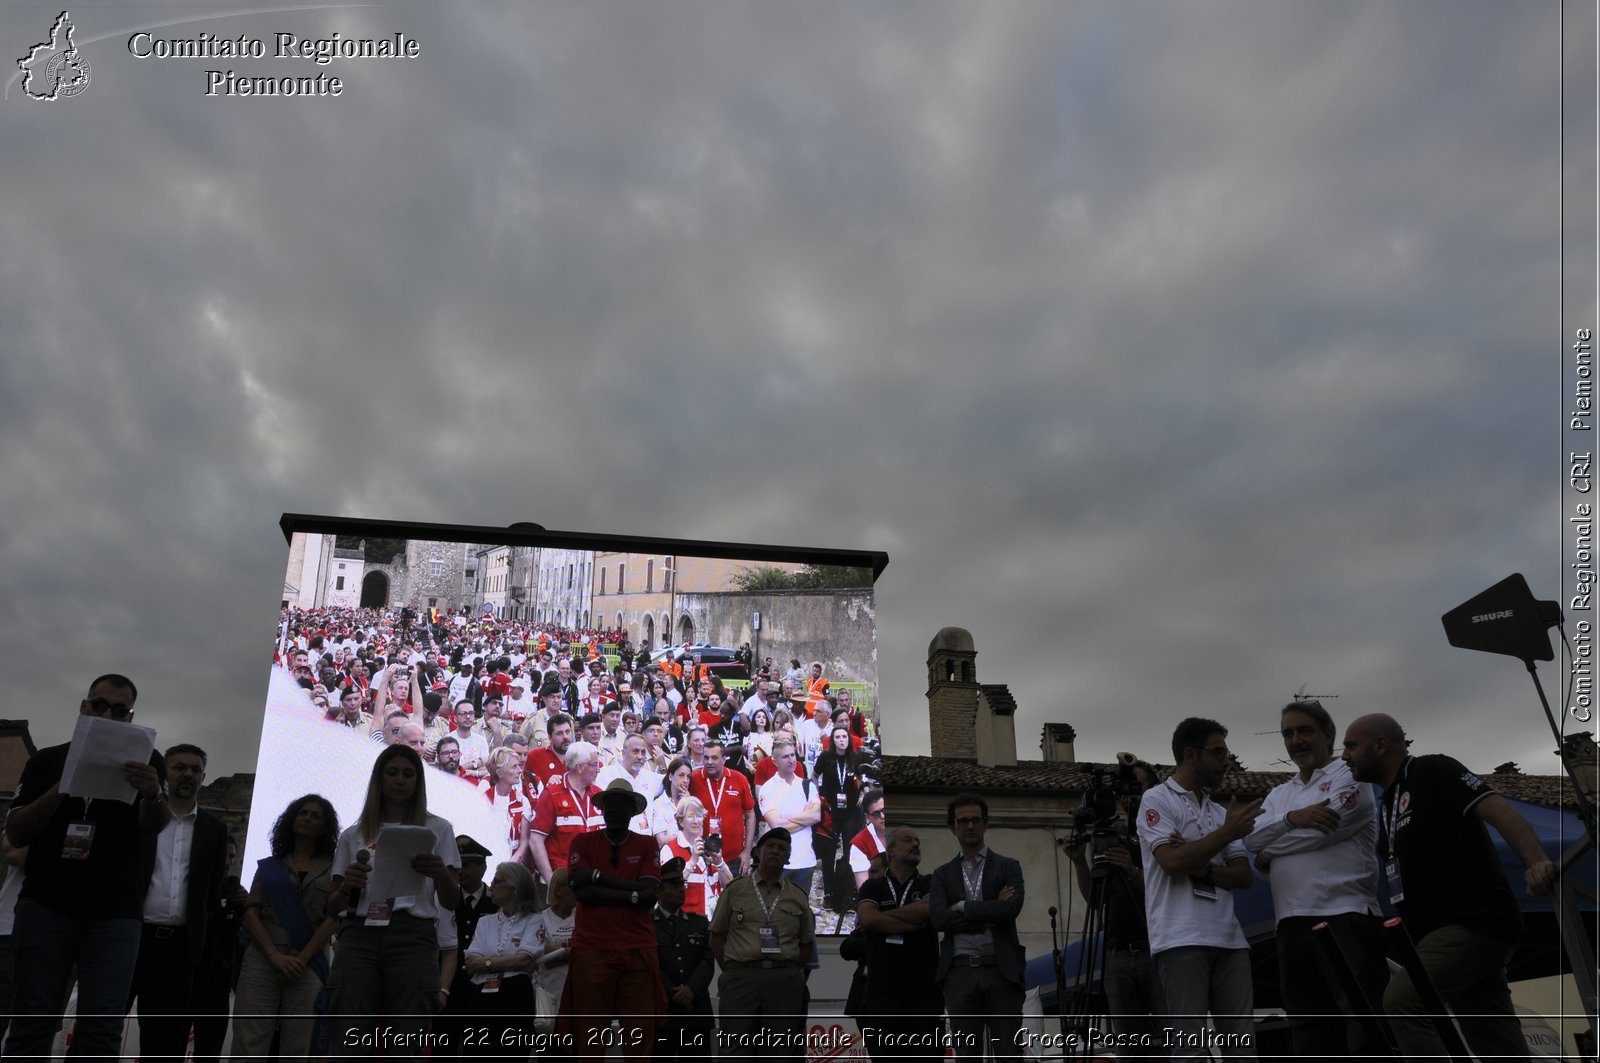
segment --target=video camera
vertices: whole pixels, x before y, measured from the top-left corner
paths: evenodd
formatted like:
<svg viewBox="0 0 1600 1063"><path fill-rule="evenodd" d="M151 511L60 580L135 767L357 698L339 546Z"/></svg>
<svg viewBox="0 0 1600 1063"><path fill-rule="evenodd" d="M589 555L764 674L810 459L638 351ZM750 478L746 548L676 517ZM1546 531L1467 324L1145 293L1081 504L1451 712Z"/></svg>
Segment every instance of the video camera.
<svg viewBox="0 0 1600 1063"><path fill-rule="evenodd" d="M1136 770L1137 759L1132 753L1120 752L1114 764L1103 766L1095 771L1095 786L1085 794L1082 804L1073 813L1073 844L1082 844L1085 840L1091 845L1093 873L1097 875L1103 874L1106 861L1105 852L1118 845L1131 849L1135 843L1117 818L1118 800L1139 797L1144 791Z"/></svg>

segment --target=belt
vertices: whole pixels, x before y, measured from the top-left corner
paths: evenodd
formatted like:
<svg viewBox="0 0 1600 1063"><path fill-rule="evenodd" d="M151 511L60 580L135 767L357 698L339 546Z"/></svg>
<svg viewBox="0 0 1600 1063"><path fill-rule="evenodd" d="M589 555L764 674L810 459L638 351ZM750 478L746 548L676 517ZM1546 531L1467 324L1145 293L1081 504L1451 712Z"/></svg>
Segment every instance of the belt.
<svg viewBox="0 0 1600 1063"><path fill-rule="evenodd" d="M1131 944L1109 946L1105 947L1107 952L1116 952L1142 953L1150 951L1148 945Z"/></svg>
<svg viewBox="0 0 1600 1063"><path fill-rule="evenodd" d="M774 969L799 967L799 961L783 960L756 960L754 961L727 961L722 964L723 968L746 969Z"/></svg>
<svg viewBox="0 0 1600 1063"><path fill-rule="evenodd" d="M401 909L391 913L390 926L400 925L405 922L426 922L431 924L437 921L433 918L424 919L416 916L408 909ZM340 918L340 931L366 926L365 917L347 914ZM386 927L375 927L372 929L383 929Z"/></svg>
<svg viewBox="0 0 1600 1063"><path fill-rule="evenodd" d="M993 966L997 963L994 955L957 955L953 959L954 966L976 967Z"/></svg>
<svg viewBox="0 0 1600 1063"><path fill-rule="evenodd" d="M187 929L185 925L168 925L156 924L145 922L143 926L143 933L158 940L168 939Z"/></svg>

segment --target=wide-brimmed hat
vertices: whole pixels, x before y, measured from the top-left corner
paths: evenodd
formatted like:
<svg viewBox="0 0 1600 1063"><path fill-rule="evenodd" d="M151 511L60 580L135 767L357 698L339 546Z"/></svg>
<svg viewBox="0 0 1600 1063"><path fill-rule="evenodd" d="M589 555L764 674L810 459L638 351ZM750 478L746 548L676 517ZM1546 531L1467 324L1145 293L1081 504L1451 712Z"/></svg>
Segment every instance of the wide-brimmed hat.
<svg viewBox="0 0 1600 1063"><path fill-rule="evenodd" d="M633 785L626 779L618 778L611 781L599 796L599 801L603 809L606 805L607 800L618 794L626 795L632 804L634 816L643 813L648 806L648 802L645 796L634 789Z"/></svg>

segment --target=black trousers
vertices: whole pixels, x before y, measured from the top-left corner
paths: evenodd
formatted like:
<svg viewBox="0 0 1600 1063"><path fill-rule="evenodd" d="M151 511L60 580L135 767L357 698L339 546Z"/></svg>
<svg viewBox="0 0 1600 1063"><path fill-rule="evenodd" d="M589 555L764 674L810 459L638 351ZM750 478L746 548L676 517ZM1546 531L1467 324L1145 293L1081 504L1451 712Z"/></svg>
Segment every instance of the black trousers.
<svg viewBox="0 0 1600 1063"><path fill-rule="evenodd" d="M137 1002L140 1050L140 1058L147 1060L166 1058L182 1059L186 1051L191 1023L190 1005L194 970L190 964L189 931L186 926L164 928L144 923L129 1003L130 1008Z"/></svg>
<svg viewBox="0 0 1600 1063"><path fill-rule="evenodd" d="M500 989L491 993L477 992L472 999L472 1011L467 1017L466 1029L474 1031L470 1044L464 1035L460 1043L462 1057L526 1059L530 1051L526 1038L533 1033L535 999L532 977L527 975L503 977Z"/></svg>
<svg viewBox="0 0 1600 1063"><path fill-rule="evenodd" d="M890 1060L920 1060L941 1063L944 1057L943 1002L936 988L930 986L924 990L875 993L869 989L863 1014L857 1020L867 1049L874 1063Z"/></svg>
<svg viewBox="0 0 1600 1063"><path fill-rule="evenodd" d="M231 970L226 968L219 970L203 968L196 974L191 1004L194 1039L194 1063L218 1063L230 1021Z"/></svg>
<svg viewBox="0 0 1600 1063"><path fill-rule="evenodd" d="M1358 1014L1382 1013L1384 993L1389 977L1380 917L1358 914L1342 914L1326 917L1327 926L1367 999L1364 1006L1348 999L1326 961L1311 928L1325 919L1314 917L1290 917L1278 922L1276 940L1284 1008L1291 1021L1291 1036L1297 1057L1378 1056L1391 1054L1390 1046L1370 1024L1356 1020Z"/></svg>

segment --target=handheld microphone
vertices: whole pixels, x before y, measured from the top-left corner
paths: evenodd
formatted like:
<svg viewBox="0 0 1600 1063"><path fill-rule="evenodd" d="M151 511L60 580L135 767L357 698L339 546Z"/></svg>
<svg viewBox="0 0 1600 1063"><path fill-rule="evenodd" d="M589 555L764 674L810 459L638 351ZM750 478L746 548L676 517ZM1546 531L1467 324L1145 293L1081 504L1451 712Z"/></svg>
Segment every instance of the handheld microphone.
<svg viewBox="0 0 1600 1063"><path fill-rule="evenodd" d="M357 914L356 908L362 887L351 886L347 887L348 897L348 910L351 915ZM369 866L371 862L371 853L367 848L361 848L356 855L356 861L364 868Z"/></svg>

